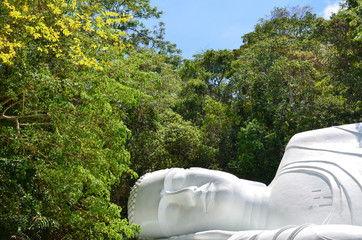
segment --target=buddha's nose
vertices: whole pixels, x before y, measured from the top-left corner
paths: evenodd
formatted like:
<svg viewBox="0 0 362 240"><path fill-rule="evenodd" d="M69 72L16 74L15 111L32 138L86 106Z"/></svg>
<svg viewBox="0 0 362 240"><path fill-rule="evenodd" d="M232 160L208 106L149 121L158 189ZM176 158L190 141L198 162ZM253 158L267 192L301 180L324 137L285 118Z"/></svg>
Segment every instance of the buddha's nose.
<svg viewBox="0 0 362 240"><path fill-rule="evenodd" d="M201 193L200 189L199 188L195 186L191 186L191 187L184 188L180 190L174 191L165 191L161 194L166 198L169 203L175 203L180 206L189 207L194 207L196 204L196 197L200 195Z"/></svg>

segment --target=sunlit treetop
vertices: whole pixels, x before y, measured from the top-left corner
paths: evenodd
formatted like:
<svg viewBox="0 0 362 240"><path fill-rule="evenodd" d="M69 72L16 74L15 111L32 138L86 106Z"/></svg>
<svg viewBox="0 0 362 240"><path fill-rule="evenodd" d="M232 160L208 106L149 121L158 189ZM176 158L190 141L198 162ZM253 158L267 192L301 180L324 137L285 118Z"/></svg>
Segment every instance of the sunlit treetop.
<svg viewBox="0 0 362 240"><path fill-rule="evenodd" d="M79 66L83 66L102 70L104 64L108 64L111 59L104 57L107 53L119 53L122 49L126 47L122 40L128 35L123 31L112 28L112 24L123 24L134 16L130 14L120 14L115 12L107 11L100 1L94 2L83 0L4 0L0 4L0 63L8 65L12 65L16 57L20 50L26 50L46 54L51 54L58 58L68 59L73 64Z"/></svg>

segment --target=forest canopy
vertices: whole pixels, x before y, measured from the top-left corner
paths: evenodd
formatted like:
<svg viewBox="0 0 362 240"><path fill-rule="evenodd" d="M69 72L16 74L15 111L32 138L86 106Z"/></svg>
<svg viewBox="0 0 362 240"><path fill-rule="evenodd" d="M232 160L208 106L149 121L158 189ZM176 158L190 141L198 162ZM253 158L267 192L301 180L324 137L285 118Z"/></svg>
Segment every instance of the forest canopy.
<svg viewBox="0 0 362 240"><path fill-rule="evenodd" d="M105 1L85 0L5 0L0 3L0 239L129 239L142 229L128 223L126 204L130 190L137 177L147 172L165 168L194 166L227 171L242 178L269 183L273 178L287 142L296 132L362 121L361 57L362 37L361 0L345 0L342 9L328 20L316 16L309 7L297 8L275 8L269 17L259 20L253 31L242 36L243 41L238 49L210 50L194 55L194 59L182 59L176 45L164 39L164 24L152 30L146 27L145 21L150 18L159 18L163 12L150 5L150 0L109 0Z"/></svg>

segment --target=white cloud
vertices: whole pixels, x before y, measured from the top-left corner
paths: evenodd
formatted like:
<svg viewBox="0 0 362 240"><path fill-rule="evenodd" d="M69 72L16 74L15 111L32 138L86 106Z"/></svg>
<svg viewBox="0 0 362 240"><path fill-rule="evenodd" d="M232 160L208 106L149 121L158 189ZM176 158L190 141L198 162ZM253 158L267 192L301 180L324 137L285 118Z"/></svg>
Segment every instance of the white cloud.
<svg viewBox="0 0 362 240"><path fill-rule="evenodd" d="M325 19L329 19L333 13L337 13L340 8L340 3L338 2L336 2L332 4L328 3L330 4L323 10L323 16Z"/></svg>

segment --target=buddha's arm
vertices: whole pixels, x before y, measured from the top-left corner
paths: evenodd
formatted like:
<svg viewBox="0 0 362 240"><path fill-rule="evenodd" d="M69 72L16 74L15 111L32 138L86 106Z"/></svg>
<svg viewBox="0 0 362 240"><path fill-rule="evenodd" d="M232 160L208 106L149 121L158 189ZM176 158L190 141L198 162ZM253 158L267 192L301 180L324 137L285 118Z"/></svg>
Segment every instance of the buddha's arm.
<svg viewBox="0 0 362 240"><path fill-rule="evenodd" d="M362 226L344 225L334 225L311 225L291 226L287 226L280 229L272 230L262 230L257 233L254 231L237 232L227 240L251 240L249 239L268 240L272 239L281 240L327 240L347 240L345 239L354 240L358 240L362 239Z"/></svg>
<svg viewBox="0 0 362 240"><path fill-rule="evenodd" d="M257 230L233 232L229 231L212 231L198 232L198 233L168 238L168 240L249 240L253 239L264 240L269 240L273 239L278 240L344 240L348 239L351 240L362 240L362 226L344 225L302 225L300 226L286 226L282 228L274 230Z"/></svg>
<svg viewBox="0 0 362 240"><path fill-rule="evenodd" d="M184 235L178 236L174 236L170 238L164 239L165 240L226 240L233 236L236 232L228 231L213 230L211 231L207 231L199 232L191 234Z"/></svg>

